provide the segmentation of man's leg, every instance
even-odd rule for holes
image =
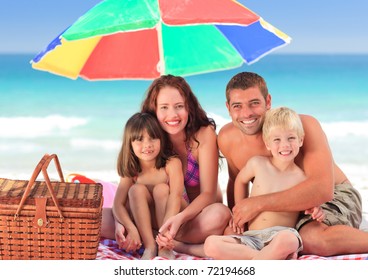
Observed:
[[[338,225],[328,226],[325,224],[313,221],[304,225],[299,231],[303,241],[303,250],[300,254],[311,254],[323,256],[327,256],[358,253],[368,253],[368,233],[350,226],[342,225]]]

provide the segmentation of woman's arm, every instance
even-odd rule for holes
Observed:
[[[198,160],[200,179],[200,194],[182,211],[183,223],[192,219],[202,211],[206,207],[211,204],[216,202],[217,195],[218,175],[218,165],[219,155],[217,143],[217,138],[215,130],[210,126],[206,127],[202,127],[198,132],[196,136],[200,144],[198,148],[197,156]]]
[[[184,178],[182,170],[182,164],[179,158],[171,158],[167,163],[166,167],[166,171],[169,177],[169,197],[167,203],[166,210],[163,222],[165,222],[168,218],[173,216],[179,213],[181,205],[181,201],[184,190]]]

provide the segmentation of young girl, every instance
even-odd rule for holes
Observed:
[[[184,188],[184,181],[181,161],[170,152],[172,150],[169,143],[156,118],[149,113],[136,113],[126,122],[122,146],[118,158],[117,170],[120,177],[119,185],[114,199],[113,212],[116,223],[116,238],[120,247],[128,251],[134,251],[140,248],[142,239],[145,249],[141,259],[150,259],[157,255],[171,259],[175,258],[171,248],[161,246],[157,249],[153,231],[158,229],[166,220],[180,212],[187,204]]]

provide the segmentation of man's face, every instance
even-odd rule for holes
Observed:
[[[266,99],[266,101],[260,91],[257,87],[253,87],[245,90],[239,89],[234,89],[230,92],[229,97],[229,103],[225,103],[228,109],[234,125],[247,135],[254,135],[262,131],[262,127],[264,119],[265,112],[270,109],[271,105],[271,97],[269,94]]]

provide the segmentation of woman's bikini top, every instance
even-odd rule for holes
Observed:
[[[191,152],[189,148],[187,148],[187,168],[186,173],[184,179],[184,183],[186,187],[198,187],[200,183],[199,170],[199,166],[197,162]]]

